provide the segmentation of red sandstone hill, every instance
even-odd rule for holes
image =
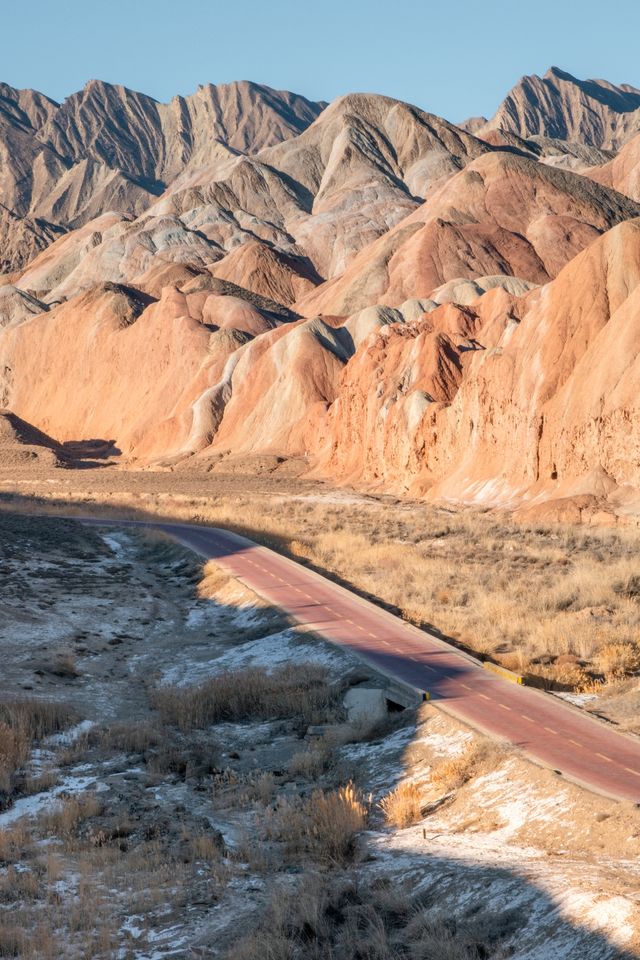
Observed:
[[[585,174],[595,181],[608,187],[611,187],[640,203],[640,133],[622,148],[615,158],[604,164],[590,168]]]
[[[640,215],[640,206],[623,195],[570,172],[554,169],[533,160],[502,151],[483,155],[450,180],[412,215],[360,253],[341,277],[327,283],[298,301],[298,308],[306,313],[318,311],[347,314],[376,302],[395,304],[409,297],[426,297],[431,289],[452,278],[506,273],[538,283],[551,279],[573,257],[601,233],[623,220]]]
[[[167,144],[175,134],[170,106],[145,102],[126,91],[94,87],[73,104],[68,123],[54,102],[9,90],[0,106],[13,146],[31,143],[29,129],[45,131],[56,151],[73,153],[73,165],[61,171],[45,148],[18,156],[3,185],[6,191],[27,165],[55,172],[56,186],[47,197],[49,221],[4,211],[6,270],[0,281],[0,396],[4,409],[4,462],[59,461],[90,439],[126,463],[199,463],[201,457],[263,454],[306,458],[310,476],[417,495],[536,509],[538,504],[559,499],[564,516],[632,515],[640,503],[638,382],[640,346],[640,194],[637,189],[637,137],[613,154],[632,131],[637,91],[598,83],[576,86],[572,78],[552,74],[537,94],[536,121],[484,131],[486,142],[406,103],[371,95],[346,96],[321,112],[290,95],[230,89],[214,109],[211,90],[194,96],[193,112],[207,121],[191,127],[189,152],[179,162],[154,140],[153,171],[135,158],[150,130],[140,119],[156,112]],[[173,178],[162,192],[125,209],[111,202],[135,172]],[[105,109],[118,119],[118,135],[103,130],[90,156],[80,157],[74,125],[97,132]],[[83,223],[59,237],[54,222],[59,195]],[[618,133],[608,140],[595,134],[613,116]],[[30,260],[18,270],[7,270],[18,247]],[[112,148],[121,169],[103,173]],[[121,131],[131,133],[130,153],[122,154]]]

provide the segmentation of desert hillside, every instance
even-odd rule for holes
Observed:
[[[134,91],[94,80],[60,104],[35,91],[0,87],[0,403],[5,412],[52,439],[47,450],[108,449],[113,463],[165,469],[244,457],[274,456],[303,462],[306,475],[380,491],[493,505],[553,516],[613,522],[634,520],[639,507],[637,382],[640,194],[638,186],[639,90],[598,80],[579,80],[554,67],[542,77],[524,77],[488,121],[479,117],[460,125],[384,95],[353,93],[327,104],[249,82],[204,87],[164,104]]]

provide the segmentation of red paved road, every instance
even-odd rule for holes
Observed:
[[[143,525],[161,529],[206,558],[211,558],[261,596],[289,613],[297,622],[354,651],[377,668],[421,690],[428,691],[438,707],[482,731],[510,741],[534,759],[561,772],[571,780],[612,797],[640,802],[640,740],[616,732],[605,724],[541,691],[516,685],[487,673],[474,660],[431,635],[418,629],[299,564],[253,542],[218,528],[159,523]]]

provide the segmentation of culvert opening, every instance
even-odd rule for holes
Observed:
[[[397,702],[388,698],[386,698],[387,709],[389,713],[396,713],[404,711],[406,708],[404,705]]]

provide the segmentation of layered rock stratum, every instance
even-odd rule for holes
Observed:
[[[522,78],[490,121],[476,120],[461,128],[409,104],[374,94],[352,94],[327,105],[248,83],[205,88],[168,104],[94,80],[60,106],[39,94],[0,87],[0,234],[0,404],[4,409],[5,462],[37,456],[63,462],[87,445],[123,463],[205,468],[208,462],[260,455],[300,458],[311,476],[422,497],[477,502],[567,518],[634,518],[640,506],[639,356],[640,350],[640,91],[599,81],[579,81],[553,67],[543,78]]]
[[[491,120],[474,118],[463,125],[480,137],[492,130],[504,130],[522,138],[541,137],[581,144],[586,147],[616,150],[640,131],[640,90],[628,84],[616,85],[602,79],[580,80],[556,67],[552,67],[541,77],[534,75],[522,77],[508,94]]]
[[[14,216],[41,225],[37,240],[12,240],[3,256],[3,269],[21,267],[51,240],[50,233],[76,227],[109,210],[136,217],[186,168],[206,164],[223,149],[230,153],[255,153],[301,132],[318,116],[324,105],[298,95],[247,82],[204,86],[189,97],[176,97],[166,104],[123,87],[94,80],[60,104],[32,90],[17,90],[0,83],[0,204]],[[11,235],[0,217],[0,245]]]

